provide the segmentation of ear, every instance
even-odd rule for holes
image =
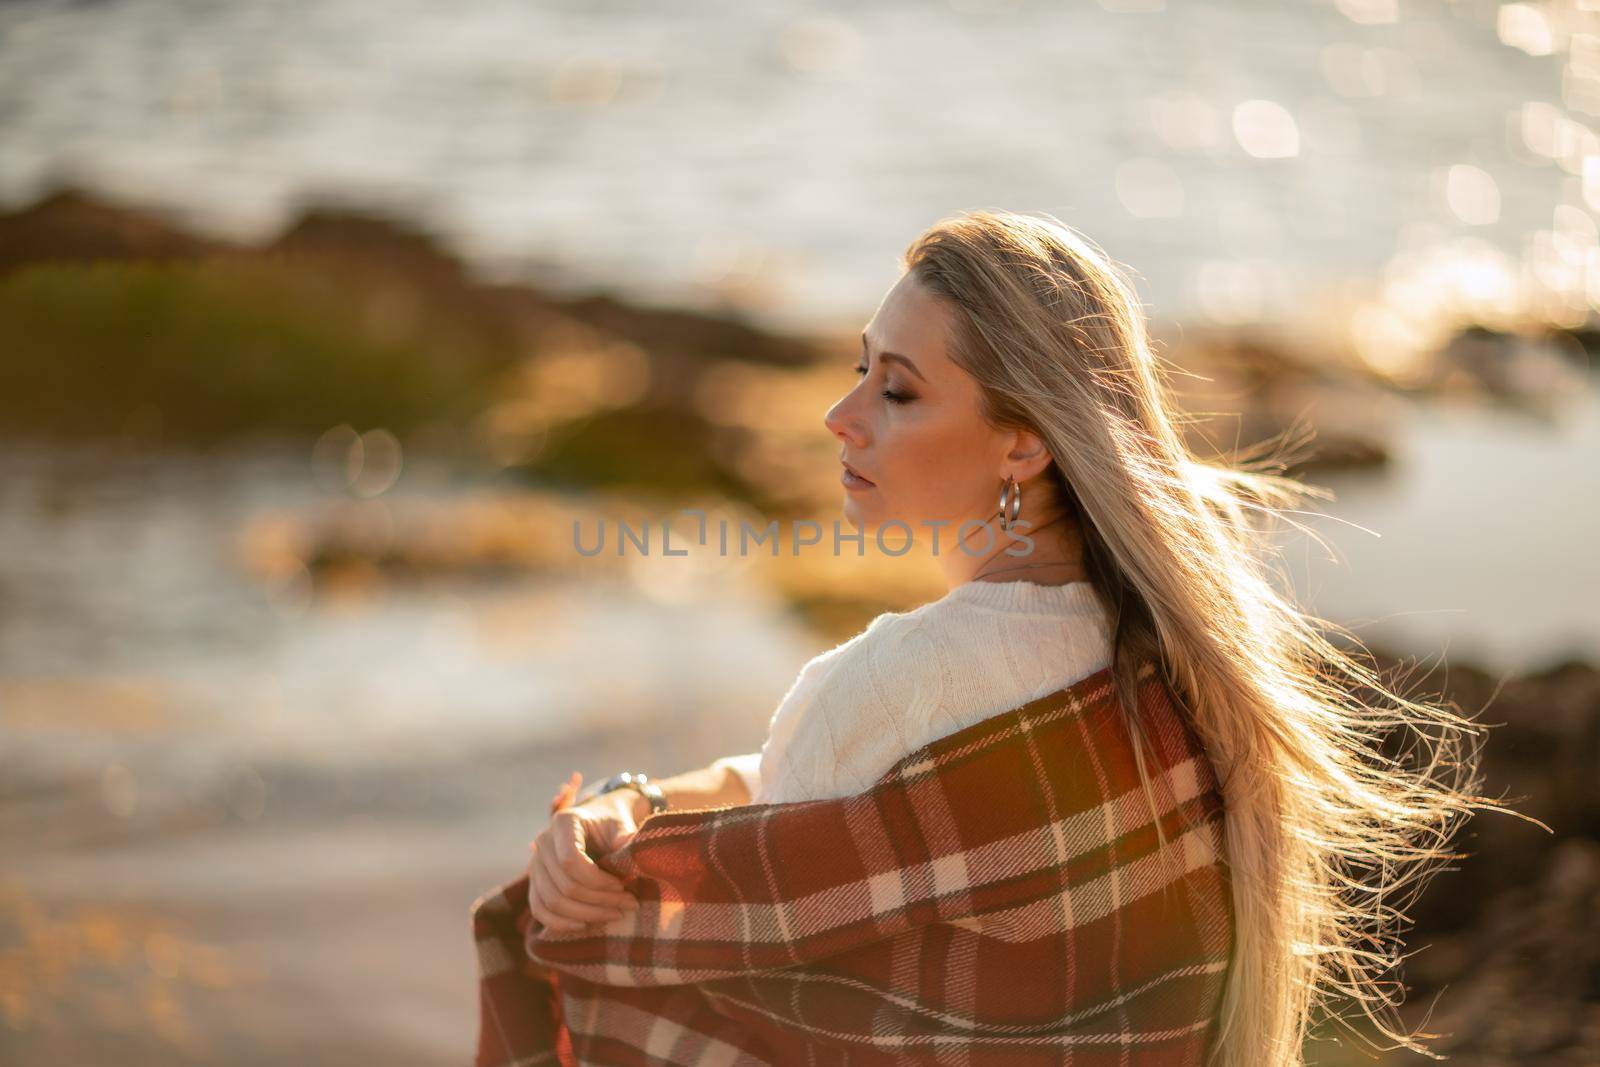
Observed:
[[[1031,431],[1019,430],[1012,432],[1012,443],[1005,455],[1008,469],[1001,475],[1008,473],[1020,483],[1028,481],[1049,467],[1054,460],[1042,439]]]

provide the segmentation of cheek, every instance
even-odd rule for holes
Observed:
[[[981,457],[973,447],[973,435],[946,426],[926,425],[898,427],[892,441],[892,448],[884,450],[885,499],[914,519],[968,517],[974,512],[974,504],[983,481]]]

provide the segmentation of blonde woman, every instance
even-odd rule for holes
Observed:
[[[1136,697],[1141,663],[1157,662],[1225,800],[1216,856],[1227,876],[1203,883],[1227,938],[1202,999],[1205,1045],[1139,1046],[1140,1062],[1204,1062],[1228,1066],[1298,1064],[1310,1012],[1321,1000],[1353,998],[1390,1037],[1417,1048],[1416,1036],[1396,1029],[1393,999],[1379,980],[1397,961],[1396,911],[1441,856],[1454,820],[1482,800],[1470,794],[1469,724],[1447,709],[1405,700],[1325,636],[1335,628],[1298,610],[1269,581],[1266,523],[1307,489],[1275,474],[1199,462],[1186,451],[1130,285],[1096,247],[1052,217],[980,210],[939,222],[909,246],[901,276],[866,327],[856,371],[861,380],[824,417],[839,445],[845,516],[865,530],[896,520],[945,535],[939,554],[949,592],[912,612],[882,614],[862,633],[808,663],[771,717],[764,748],[655,783],[617,778],[571,802],[577,779],[557,795],[551,824],[531,845],[526,904],[549,932],[627,921],[638,905],[619,878],[593,860],[633,841],[654,811],[803,803],[862,794],[908,754],[1052,692],[1085,692],[1085,679],[1112,678],[1132,739],[1155,728]],[[1131,960],[1179,931],[1122,926],[1113,950]],[[1118,757],[1123,734],[1110,730],[1086,739],[1090,766]],[[1413,758],[1404,765],[1379,752],[1391,730],[1411,734]],[[1153,795],[1140,747],[1132,743],[1147,797]],[[1031,551],[999,532],[1025,528]]]

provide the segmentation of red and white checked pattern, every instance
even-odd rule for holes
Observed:
[[[837,799],[659,812],[624,846],[596,861],[624,881],[642,904],[630,914],[573,931],[546,930],[528,911],[526,874],[476,900],[471,911],[480,962],[480,1036],[476,1067],[530,1064],[743,1064],[1200,1064],[1229,963],[1233,927],[1222,841],[1223,805],[1210,764],[1167,686],[1146,666],[1138,691],[1153,797],[1140,788],[1132,746],[1108,669],[1018,708],[988,718],[905,755],[866,792]]]

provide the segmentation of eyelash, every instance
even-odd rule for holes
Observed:
[[[903,394],[898,394],[888,390],[884,390],[880,394],[883,398],[891,403],[898,404],[904,404],[915,398],[911,396]],[[867,372],[866,368],[858,365],[854,368],[856,373],[864,376]]]

